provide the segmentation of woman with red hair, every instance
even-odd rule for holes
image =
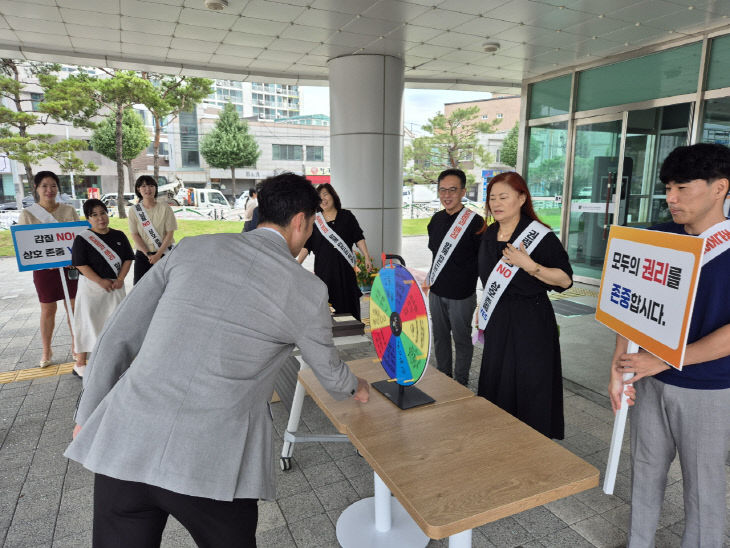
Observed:
[[[479,275],[485,288],[478,312],[480,330],[484,331],[484,348],[477,394],[484,397],[548,437],[562,439],[564,435],[561,362],[557,323],[547,294],[549,290],[563,291],[572,285],[572,269],[566,252],[557,236],[535,214],[526,181],[514,171],[496,175],[487,186],[486,212],[495,220],[485,231],[479,252]]]

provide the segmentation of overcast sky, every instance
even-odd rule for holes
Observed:
[[[420,127],[438,112],[443,112],[444,104],[452,102],[467,101],[490,98],[491,94],[486,92],[439,90],[406,89],[404,103],[404,123],[407,128],[420,133]],[[329,87],[318,87],[300,86],[300,111],[301,115],[312,114],[324,114],[329,115]]]

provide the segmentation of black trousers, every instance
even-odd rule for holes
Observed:
[[[232,501],[222,501],[180,494],[147,484],[120,480],[96,473],[94,488],[93,548],[158,548],[169,515],[173,516],[187,529],[200,548],[247,548],[256,546],[257,499],[236,499]]]
[[[141,278],[151,269],[153,265],[149,261],[146,254],[138,250],[135,253],[135,257],[133,271],[133,284],[136,285]]]

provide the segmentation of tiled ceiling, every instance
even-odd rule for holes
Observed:
[[[405,59],[406,86],[416,88],[473,89],[513,92],[523,79],[716,27],[730,24],[730,0],[280,0],[230,0],[227,8],[218,12],[205,8],[204,0],[0,0],[0,56],[204,76],[227,79],[289,82],[304,85],[327,84],[327,60],[339,56],[368,53],[390,54]],[[501,48],[495,53],[484,53],[484,42],[498,42]]]

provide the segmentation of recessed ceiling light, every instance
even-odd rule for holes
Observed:
[[[205,7],[211,10],[218,11],[222,10],[228,6],[228,0],[204,0]]]
[[[694,10],[694,6],[690,5],[689,7],[688,5],[688,10]]]
[[[486,42],[482,44],[483,51],[487,53],[493,53],[497,52],[500,48],[500,46],[499,42]]]
[[[640,22],[636,22],[635,25],[637,27],[641,26],[641,23]]]
[[[604,18],[606,16],[603,14],[599,14],[598,17],[600,19]]]

